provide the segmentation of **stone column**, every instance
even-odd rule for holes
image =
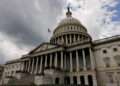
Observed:
[[[73,70],[72,59],[72,52],[70,52],[70,72],[74,71]]]
[[[97,79],[95,73],[92,77],[93,81],[93,86],[98,86],[97,83]]]
[[[88,75],[86,75],[84,76],[85,80],[85,85],[88,86]]]
[[[45,69],[47,66],[47,54],[45,57]]]
[[[26,70],[28,73],[29,61],[30,60],[27,60],[27,65]]]
[[[83,60],[84,70],[86,70],[86,63],[85,52],[83,48],[82,52],[83,56]]]
[[[50,57],[50,67],[52,67],[52,61],[53,57],[51,52]]]
[[[24,61],[24,70],[26,73],[26,61]]]
[[[61,69],[63,69],[63,51],[61,51]]]
[[[36,64],[35,71],[34,71],[37,75],[38,67],[38,63],[39,57],[36,57]]]
[[[70,84],[73,84],[73,77],[71,75],[70,80]]]
[[[61,43],[60,37],[58,37],[58,43]]]
[[[24,69],[26,73],[27,71],[27,61],[25,61],[25,69]]]
[[[43,60],[43,56],[41,56],[40,59],[40,67],[39,65],[40,69],[39,67],[39,73],[42,73],[43,66],[42,62]]]
[[[77,78],[77,84],[80,85],[81,84],[80,77],[81,76],[76,76]]]
[[[77,72],[79,72],[79,61],[78,50],[76,50],[76,61],[77,67],[76,65],[77,68]]]
[[[70,39],[70,44],[72,42],[72,38],[71,34],[69,35]]]
[[[62,45],[64,43],[64,39],[62,35]]]
[[[21,64],[21,69],[19,70],[24,71],[24,61],[22,61]]]
[[[64,58],[63,62],[64,60],[64,68],[66,71],[66,55],[65,53],[63,60]]]
[[[66,40],[66,44],[68,44],[68,39],[66,34],[65,36]]]
[[[27,68],[28,72],[30,72],[30,68],[31,60],[29,58],[28,63],[28,70]]]
[[[18,70],[22,71],[22,61],[19,66],[20,66],[20,69]]]
[[[54,63],[56,69],[57,67],[57,51],[55,54],[55,65]]]
[[[92,48],[89,48],[90,56],[91,68],[94,69],[95,67],[94,59],[92,58],[94,58],[93,53],[91,49]]]
[[[73,34],[73,38],[74,42],[76,41],[75,34]]]
[[[34,69],[34,57],[32,60],[32,66],[31,73],[33,73]]]
[[[78,40],[80,40],[80,35],[78,35]]]

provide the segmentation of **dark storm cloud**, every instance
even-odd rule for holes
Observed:
[[[25,46],[27,47],[30,46],[34,47],[47,39],[45,36],[47,35],[47,31],[48,27],[52,27],[56,22],[56,17],[60,15],[62,11],[63,6],[63,1],[59,0],[0,0],[0,32],[6,35],[6,36],[10,38],[8,39],[15,43],[18,47]],[[3,59],[5,57],[4,53],[1,53],[0,54],[0,59]],[[0,50],[0,52],[2,52],[2,50]]]
[[[38,36],[33,32],[30,30],[32,29],[29,24],[28,24],[20,19],[15,19],[15,17],[12,19],[5,19],[7,20],[6,23],[6,24],[0,26],[2,26],[0,30],[2,32],[7,35],[11,38],[13,38],[15,39],[11,41],[15,41],[20,44],[31,45],[35,44],[39,42],[41,41],[39,40],[43,41],[41,37],[42,36]]]
[[[45,29],[54,24],[52,23],[56,21],[55,18],[60,12],[61,4],[58,0],[50,0],[52,1],[46,0],[43,1],[39,0],[10,0],[12,1],[6,0],[2,0],[0,3],[0,31],[4,33],[5,33],[11,37],[16,37],[14,38],[20,39],[21,42],[27,44],[27,45],[31,44],[35,44],[39,42],[41,40],[42,42],[41,34],[42,36],[41,30]],[[36,12],[37,8],[36,10],[34,2],[37,1],[40,8],[42,12],[38,13]],[[33,30],[39,31],[40,34],[38,36],[38,33],[34,33]]]

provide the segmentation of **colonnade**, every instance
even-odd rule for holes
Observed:
[[[71,51],[60,51],[52,53],[46,54],[43,55],[30,58],[28,59],[30,60],[26,60],[25,59],[24,64],[21,70],[35,74],[39,73],[43,73],[46,68],[54,68],[59,69],[64,71],[65,70],[69,71],[70,72],[78,72],[82,70],[80,69],[84,70],[93,69],[94,67],[93,56],[91,50],[91,48],[84,48],[86,49],[82,49]]]
[[[88,38],[86,35],[78,34],[66,34],[55,38],[50,41],[53,43],[58,43],[63,42],[61,43],[69,44],[73,43],[77,41],[84,40]]]

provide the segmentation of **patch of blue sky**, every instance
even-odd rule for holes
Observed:
[[[120,0],[119,2],[115,7],[114,9],[116,10],[115,16],[112,17],[112,21],[120,21]]]
[[[112,21],[120,21],[120,0],[116,5],[115,7],[112,7],[108,5],[103,6],[102,8],[106,8],[109,13],[111,10],[111,12],[115,10],[115,13],[112,17]]]

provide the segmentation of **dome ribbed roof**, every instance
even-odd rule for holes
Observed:
[[[76,24],[81,25],[80,21],[72,17],[68,17],[64,19],[58,24],[58,27],[61,26],[68,24]]]

